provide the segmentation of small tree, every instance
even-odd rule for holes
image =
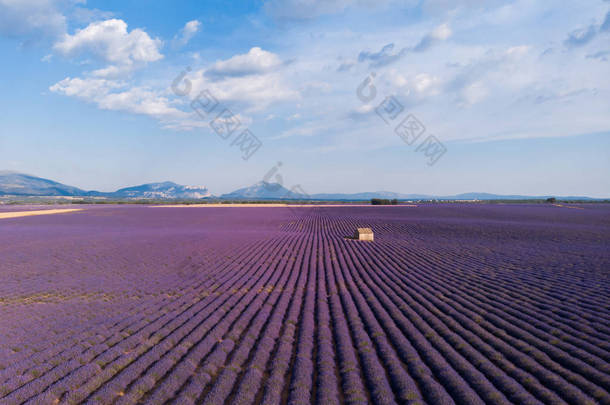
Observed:
[[[546,199],[546,202],[549,203],[554,203],[556,202],[556,198],[554,197],[550,197]]]

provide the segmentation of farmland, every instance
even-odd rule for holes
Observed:
[[[415,207],[280,207],[198,208],[123,206],[92,206],[73,213],[0,219],[0,404],[139,404],[336,404],[610,404],[610,205],[587,204],[577,209],[551,205],[519,205],[432,204]],[[357,227],[372,228],[375,242],[350,240]]]

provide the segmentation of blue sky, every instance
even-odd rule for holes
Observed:
[[[256,183],[278,162],[285,187],[299,185],[308,193],[388,190],[407,193],[450,194],[475,190],[503,194],[610,196],[610,1],[565,1],[560,6],[544,1],[359,0],[167,1],[0,0],[0,91],[0,168],[34,174],[83,188],[106,191],[141,183],[170,180],[183,184],[205,185],[216,195]],[[199,95],[211,95],[217,104],[213,111],[193,110],[192,100],[206,100]],[[403,140],[395,131],[400,124],[413,122],[417,123]]]

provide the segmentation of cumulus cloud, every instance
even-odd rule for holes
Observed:
[[[28,41],[34,41],[43,37],[55,37],[62,34],[66,31],[66,18],[59,9],[59,1],[53,0],[0,0],[0,35],[16,38],[24,38]]]
[[[195,93],[204,89],[210,89],[215,97],[224,102],[244,108],[248,111],[260,111],[277,102],[299,99],[300,95],[299,91],[293,89],[286,78],[288,74],[284,68],[291,65],[283,60],[276,54],[257,47],[253,47],[246,54],[238,54],[228,59],[219,61],[193,74],[191,79]]]
[[[122,87],[121,83],[104,79],[91,79],[71,78],[69,77],[52,86],[49,89],[54,92],[61,93],[68,96],[76,96],[83,99],[88,100],[94,99],[96,97],[105,95],[113,89]]]
[[[201,28],[201,22],[197,20],[193,20],[186,23],[185,25],[180,31],[174,38],[171,45],[175,48],[179,48],[185,46],[194,36]]]
[[[587,31],[593,20],[596,36],[608,31],[609,17],[605,10],[573,17],[568,11],[563,11],[569,18],[551,27],[531,23],[550,13],[552,7],[542,4],[532,9],[517,6],[530,2],[518,0],[508,11],[503,5],[496,9],[473,14],[462,10],[410,24],[401,21],[396,25],[372,19],[370,25],[346,27],[345,22],[353,17],[320,21],[319,42],[300,30],[277,30],[287,37],[281,41],[283,51],[278,54],[257,47],[214,62],[204,63],[204,56],[194,62],[199,66],[187,75],[193,86],[188,97],[176,97],[165,88],[170,83],[142,87],[141,83],[151,84],[150,76],[135,84],[132,80],[140,76],[122,76],[133,68],[162,58],[160,42],[144,32],[148,42],[154,42],[153,52],[140,54],[129,49],[130,32],[125,25],[116,42],[107,40],[97,42],[77,30],[57,52],[70,56],[87,54],[105,62],[76,78],[67,78],[51,87],[52,92],[84,100],[102,109],[145,115],[157,119],[166,127],[175,128],[204,127],[208,123],[192,115],[188,103],[203,90],[209,90],[222,106],[230,108],[234,113],[260,114],[260,122],[271,117],[287,117],[298,111],[301,117],[293,132],[284,130],[291,120],[275,120],[274,125],[282,137],[291,135],[317,135],[336,138],[339,133],[351,134],[356,131],[376,133],[368,128],[380,123],[374,109],[387,95],[396,95],[405,108],[426,120],[436,134],[456,138],[485,136],[499,132],[498,126],[508,127],[505,136],[554,132],[564,115],[563,105],[576,105],[588,124],[573,123],[561,128],[563,134],[573,134],[591,129],[607,129],[605,90],[596,95],[578,93],[579,86],[594,89],[606,65],[596,61],[608,58],[607,47],[590,47],[581,59],[561,50],[563,43],[540,59],[540,52],[556,41],[557,28],[566,34],[576,27],[573,21],[580,21],[584,31],[573,35],[576,40],[586,41]],[[330,0],[323,2],[308,0],[266,1],[266,8],[272,3],[280,17],[304,19],[346,11],[350,7],[369,6],[368,2]],[[390,68],[377,70],[377,100],[363,106],[353,93],[368,66]],[[186,44],[202,28],[199,22],[190,20],[170,41],[171,46]],[[496,36],[500,29],[504,32],[520,31],[529,43],[526,47]],[[443,42],[452,38],[452,29],[467,34],[444,46]],[[116,53],[126,55],[127,64],[111,57],[111,42]],[[562,83],[560,98],[549,90]],[[82,23],[85,32],[97,24]],[[566,71],[558,69],[565,64],[574,67]],[[580,101],[593,100],[580,109]],[[437,25],[439,21],[450,21],[451,27],[447,24]],[[450,6],[455,6],[450,1],[438,0]],[[121,76],[126,81],[110,80]],[[535,114],[547,117],[539,121]],[[469,0],[458,1],[464,6]],[[330,129],[329,123],[338,123]]]
[[[93,70],[90,74],[96,77],[112,78],[116,78],[130,74],[134,68],[134,64],[120,64],[118,65],[109,65],[102,68]]]
[[[91,54],[105,62],[111,63],[110,67],[96,71],[98,75],[102,76],[114,73],[123,72],[130,69],[136,64],[156,61],[164,57],[160,52],[162,41],[152,38],[144,31],[140,29],[135,29],[128,31],[126,22],[119,19],[111,19],[92,23],[83,29],[77,30],[74,35],[66,34],[53,46],[55,50],[67,56],[74,56],[82,53]]]
[[[238,104],[241,108],[245,108],[249,111],[259,111],[274,103],[282,101],[299,99],[299,92],[290,87],[280,73],[274,73],[229,77],[221,81],[210,80],[207,76],[207,71],[204,70],[197,72],[190,78],[193,88],[193,95],[205,89],[210,90],[215,97],[224,103],[234,104]]]
[[[189,118],[188,114],[172,106],[171,100],[158,91],[143,87],[133,86],[131,87],[125,82],[100,78],[72,78],[68,77],[50,87],[50,91],[77,98],[96,105],[99,109],[119,111],[150,116],[168,125],[172,125]]]
[[[100,109],[118,111],[149,116],[158,120],[165,128],[180,129],[202,128],[207,126],[207,122],[199,118],[185,103],[194,98],[203,90],[207,90],[226,107],[234,108],[236,112],[261,111],[274,102],[292,100],[299,98],[299,93],[287,85],[281,73],[272,69],[282,63],[278,56],[255,47],[246,55],[238,55],[225,61],[218,62],[209,69],[202,69],[190,73],[185,77],[191,82],[188,100],[176,97],[165,88],[153,88],[136,85],[132,79],[118,80],[123,69],[130,67],[129,63],[124,63],[109,50],[103,47],[97,50],[99,57],[112,63],[104,68],[93,71],[83,77],[68,77],[50,87],[51,92],[79,99],[95,105]],[[66,43],[66,53],[79,52],[82,46],[87,51],[95,43],[113,44],[113,41],[95,40],[89,38],[99,38],[97,27],[93,35],[75,34],[76,39]],[[136,54],[128,48],[118,49],[131,61],[152,61],[157,59],[146,54]],[[211,68],[215,69],[218,75],[223,75],[223,80],[213,80],[207,76]],[[247,122],[249,118],[241,116],[242,122]],[[111,29],[110,38],[114,37]]]
[[[278,55],[264,50],[258,47],[252,47],[248,53],[236,55],[226,60],[217,62],[205,71],[205,75],[211,78],[217,79],[229,77],[236,77],[267,73],[272,71],[282,65],[282,62]]]
[[[184,100],[180,100],[164,89],[133,85],[130,81],[125,81],[93,77],[68,77],[49,87],[52,92],[75,98],[94,105],[101,110],[115,111],[146,116],[157,120],[164,128],[178,130],[189,130],[199,128],[209,128],[209,120],[202,119],[193,109],[184,105]],[[230,89],[223,92],[218,88],[214,88],[211,93],[222,100],[224,109],[226,106],[224,97],[230,96]],[[235,116],[244,126],[253,123],[251,118],[235,110]],[[264,100],[265,94],[258,94],[259,100]],[[254,88],[253,91],[260,90],[260,88]],[[198,94],[194,91],[191,96]],[[195,85],[195,90],[199,87]]]

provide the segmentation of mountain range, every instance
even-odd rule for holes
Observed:
[[[489,193],[474,192],[445,196],[439,196],[420,194],[408,194],[386,191],[366,192],[346,194],[344,193],[324,193],[308,194],[303,190],[293,189],[289,190],[277,183],[269,183],[262,181],[249,187],[239,189],[227,194],[220,195],[220,199],[245,199],[252,200],[256,199],[265,200],[281,199],[342,200],[346,201],[367,200],[375,198],[387,199],[410,200],[515,200],[535,199],[537,200],[549,198],[553,196],[498,195]],[[568,196],[564,197],[554,197],[563,200],[597,200],[594,198],[579,196]]]
[[[0,195],[23,196],[86,197],[101,197],[111,199],[177,199],[192,200],[213,197],[205,186],[185,186],[170,182],[153,183],[119,189],[114,192],[87,191],[50,180],[20,173],[0,171]]]
[[[0,196],[33,197],[82,197],[126,200],[130,199],[181,200],[193,200],[219,198],[225,200],[279,200],[283,199],[302,200],[369,200],[373,198],[408,200],[498,200],[545,199],[551,196],[500,195],[487,193],[473,192],[447,196],[437,196],[421,194],[405,194],[385,191],[354,193],[350,194],[338,193],[329,193],[307,194],[304,190],[294,189],[290,190],[277,183],[259,182],[249,187],[242,188],[218,197],[213,196],[205,186],[187,186],[169,182],[152,183],[124,188],[111,192],[88,191],[66,185],[47,179],[21,173],[6,171],[0,171]],[[558,200],[596,200],[598,199],[582,196],[556,196]]]

